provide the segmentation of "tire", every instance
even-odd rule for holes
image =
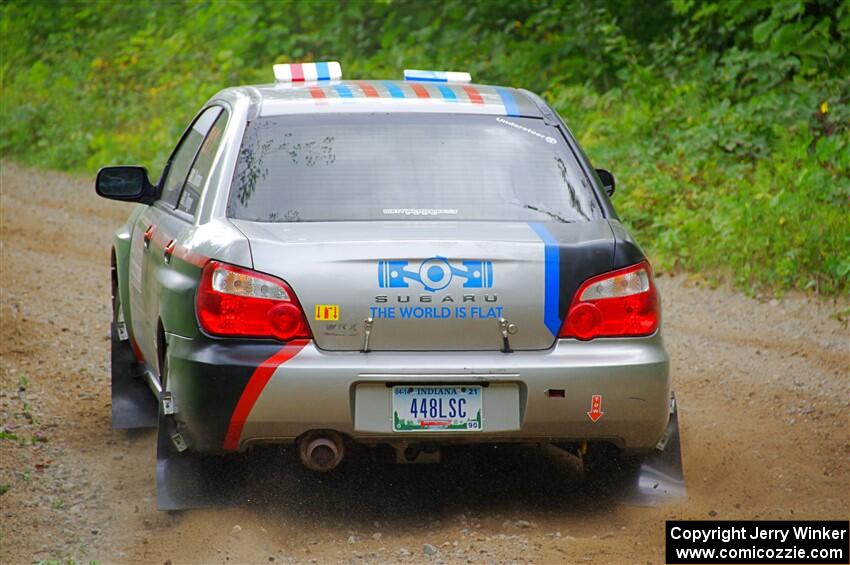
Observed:
[[[160,378],[160,384],[163,392],[168,391],[168,382],[169,366],[167,350],[167,346],[165,345],[163,339],[163,350],[161,354],[161,366],[159,380]]]

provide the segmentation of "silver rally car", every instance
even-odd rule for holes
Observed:
[[[448,444],[523,442],[554,444],[581,454],[603,443],[628,456],[656,455],[669,440],[675,413],[660,326],[660,302],[647,258],[617,218],[609,198],[615,188],[612,174],[593,167],[560,117],[540,97],[521,89],[471,84],[468,73],[406,70],[404,81],[343,81],[339,63],[275,65],[275,84],[228,88],[211,97],[185,131],[155,186],[142,167],[106,167],[99,171],[95,188],[102,197],[141,203],[115,235],[113,250],[113,417],[116,428],[157,424],[175,456],[244,451],[254,444],[295,442],[304,465],[323,472],[337,467],[351,443],[393,446],[401,463],[432,455]]]

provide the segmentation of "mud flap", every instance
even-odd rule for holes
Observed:
[[[627,488],[620,500],[622,504],[637,506],[655,506],[684,499],[687,495],[684,481],[677,405],[675,396],[671,396],[670,416],[666,430],[656,450],[642,461],[639,468],[631,472],[627,479]]]
[[[136,361],[131,348],[127,343],[119,339],[116,325],[113,321],[111,325],[111,384],[112,428],[119,429],[146,428],[153,428],[157,423],[157,401],[145,381],[136,374]]]
[[[187,448],[177,429],[173,416],[162,415],[160,402],[160,411],[158,419],[156,480],[158,510],[180,510],[196,508],[221,507],[240,505],[251,500],[245,492],[245,485],[251,483],[253,470],[245,454],[219,455],[196,454]]]

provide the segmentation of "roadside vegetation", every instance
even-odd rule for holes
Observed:
[[[687,270],[729,279],[751,294],[797,289],[829,295],[847,293],[850,282],[850,0],[757,0],[645,2],[641,0],[545,0],[313,2],[231,0],[215,2],[3,2],[0,72],[0,155],[37,166],[90,172],[108,164],[144,164],[156,177],[182,128],[205,100],[220,88],[239,83],[270,82],[273,62],[340,60],[347,78],[399,78],[404,68],[469,70],[475,80],[530,88],[552,102],[581,140],[596,166],[608,168],[619,178],[615,204],[662,271]]]

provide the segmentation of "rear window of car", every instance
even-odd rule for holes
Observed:
[[[264,222],[396,220],[464,220],[583,222],[603,217],[589,180],[580,168],[559,130],[540,119],[461,114],[315,114],[259,118],[248,125],[241,146],[228,205],[229,217]]]

